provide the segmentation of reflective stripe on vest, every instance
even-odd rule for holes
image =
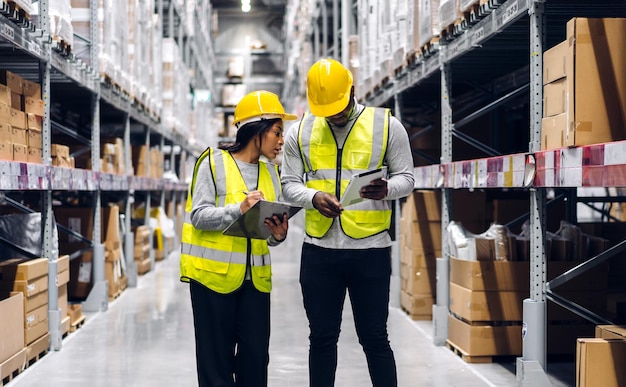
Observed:
[[[232,156],[227,151],[208,149],[197,160],[188,197],[181,239],[181,280],[186,281],[192,279],[219,293],[229,293],[239,288],[244,280],[248,253],[250,257],[252,281],[258,290],[268,293],[271,289],[271,265],[267,240],[250,240],[250,251],[248,251],[248,239],[223,235],[221,230],[217,231],[196,229],[191,222],[191,212],[193,208],[193,194],[199,166],[208,156],[216,190],[216,207],[224,207],[229,204],[239,203],[245,199],[244,192],[249,191]],[[258,190],[262,191],[266,199],[274,202],[280,195],[279,175],[276,166],[259,161]]]
[[[325,119],[307,113],[301,122],[298,137],[301,154],[304,161],[307,187],[334,194],[340,199],[352,175],[382,166],[387,147],[390,113],[389,109],[367,107],[361,113],[354,123],[345,141],[343,150],[339,150],[333,134]],[[391,207],[389,201],[367,200],[344,209],[339,219],[343,232],[352,238],[361,239],[388,230],[391,222]],[[305,211],[305,228],[308,235],[317,238],[323,237],[331,227],[333,219],[325,217],[314,208]]]

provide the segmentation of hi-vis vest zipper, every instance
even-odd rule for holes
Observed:
[[[355,121],[346,139],[344,149],[339,149],[333,134],[325,119],[307,113],[301,122],[298,135],[298,141],[306,175],[306,187],[334,194],[340,199],[352,175],[382,166],[388,143],[390,109],[366,107]],[[352,238],[361,239],[380,233],[389,229],[391,221],[391,206],[389,201],[366,200],[360,203],[347,207],[338,219],[344,233]],[[322,238],[331,227],[333,219],[325,217],[314,208],[305,211],[305,230],[308,235],[315,238]]]
[[[199,158],[196,163],[186,205],[185,221],[183,225],[181,243],[180,280],[186,282],[194,280],[219,293],[226,294],[236,290],[243,284],[248,254],[250,255],[251,275],[254,286],[260,291],[269,293],[271,289],[271,264],[267,241],[222,235],[222,231],[197,230],[191,223],[192,197],[197,175],[198,167],[208,156],[216,188],[216,206],[221,207],[243,201],[248,190],[235,161],[228,152],[209,148]],[[262,191],[267,201],[275,201],[280,195],[281,186],[277,166],[259,161],[258,190]]]

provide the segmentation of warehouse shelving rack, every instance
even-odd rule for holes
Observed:
[[[515,0],[492,0],[481,3],[479,17],[457,26],[452,38],[442,40],[396,69],[389,77],[359,97],[365,105],[391,107],[402,122],[427,128],[409,135],[412,143],[435,127],[436,123],[423,123],[422,111],[440,110],[441,144],[439,152],[435,156],[412,145],[414,155],[421,161],[414,171],[416,188],[442,191],[442,230],[444,235],[454,212],[451,201],[452,189],[527,192],[531,206],[527,215],[531,225],[530,293],[523,306],[524,322],[523,355],[516,361],[518,385],[551,385],[546,375],[546,305],[548,299],[595,323],[610,323],[606,318],[596,315],[553,293],[551,289],[624,250],[623,243],[587,261],[550,281],[546,282],[546,216],[548,199],[554,189],[562,190],[567,202],[567,220],[576,222],[576,201],[620,201],[620,198],[577,198],[576,187],[620,187],[626,184],[623,169],[626,164],[625,141],[566,149],[541,151],[541,121],[543,113],[542,52],[565,39],[565,23],[572,17],[626,17],[626,4],[611,1]],[[433,309],[434,344],[445,345],[448,337],[449,291],[449,247],[442,242],[442,258],[437,258],[437,302]],[[461,129],[469,123],[503,107],[520,121],[528,122],[525,128],[508,128],[509,141],[503,141],[503,132],[493,128],[488,138],[493,143],[505,143],[505,150],[478,140]],[[453,155],[453,144],[470,144],[476,151],[461,156]],[[298,25],[308,26],[314,41],[325,41],[325,36],[319,37],[318,27],[301,21]],[[288,70],[293,73],[295,84],[304,83],[303,75],[294,63]],[[295,85],[287,90],[287,98],[293,99],[303,94]],[[290,26],[286,26],[288,43],[301,38]],[[492,127],[500,128],[505,120],[501,117],[492,118]],[[289,43],[298,49],[303,42]]]
[[[546,282],[546,201],[548,188],[561,187],[569,189],[569,198],[575,198],[574,188],[589,186],[620,186],[625,183],[611,178],[608,164],[619,165],[624,161],[613,158],[602,160],[607,173],[597,172],[600,178],[587,181],[582,154],[600,152],[597,148],[612,149],[611,155],[619,154],[624,146],[623,142],[551,151],[540,151],[543,95],[542,88],[542,53],[547,49],[546,42],[551,15],[560,20],[554,24],[564,29],[564,16],[586,16],[607,17],[626,14],[626,9],[619,5],[578,2],[566,12],[557,1],[539,1],[510,0],[502,2],[484,18],[449,42],[442,43],[439,50],[413,67],[406,67],[388,84],[368,95],[367,104],[382,105],[411,89],[420,91],[421,83],[428,83],[439,74],[440,79],[441,137],[441,158],[438,164],[415,168],[416,189],[442,189],[442,227],[444,234],[454,212],[450,198],[450,189],[527,189],[530,197],[529,217],[531,228],[530,296],[524,301],[523,354],[517,361],[517,380],[522,385],[551,385],[545,374],[546,364],[546,298],[596,323],[611,323],[607,319],[596,315],[552,293],[550,289],[609,258],[623,249],[621,244],[550,281]],[[528,51],[527,62],[528,84],[523,83],[498,100],[493,101],[464,118],[453,120],[452,115],[453,85],[456,75],[467,76],[459,67],[485,65],[490,57],[481,62],[479,56],[463,62],[474,50],[479,53],[496,35],[510,32],[519,34],[520,29],[528,35]],[[489,111],[499,104],[512,101],[524,94],[529,96],[529,114],[530,130],[528,151],[504,155],[483,144],[464,138],[457,128],[464,122]],[[438,286],[437,303],[433,308],[434,342],[439,345],[446,344],[449,307],[448,276],[450,251],[444,242],[442,254],[437,263]],[[453,161],[452,148],[453,136],[478,146],[491,157],[462,161]],[[545,7],[555,3],[554,14],[545,15]],[[503,46],[501,63],[506,61],[506,50]],[[537,159],[541,159],[541,170],[537,169]],[[554,160],[560,158],[562,163],[554,166]],[[457,60],[462,63],[455,67]]]
[[[53,194],[60,193],[89,195],[93,210],[93,228],[92,241],[101,241],[100,208],[106,196],[123,197],[125,204],[124,231],[125,260],[130,287],[136,285],[137,273],[132,250],[133,241],[130,222],[131,204],[142,196],[148,209],[153,196],[163,205],[166,196],[175,203],[183,201],[187,187],[186,183],[160,178],[139,177],[128,174],[120,175],[102,172],[100,166],[100,141],[103,136],[121,135],[124,141],[125,165],[131,165],[130,143],[169,149],[169,162],[172,170],[180,177],[185,159],[199,155],[204,148],[204,144],[190,144],[185,136],[163,125],[157,114],[138,105],[126,93],[106,82],[97,70],[71,55],[54,50],[49,32],[48,0],[39,1],[39,17],[38,28],[22,28],[0,12],[0,67],[41,84],[44,107],[42,138],[42,164],[26,163],[0,160],[0,189],[5,197],[5,204],[11,204],[26,211],[33,211],[12,197],[27,193],[41,194],[37,205],[41,210],[42,236],[42,256],[49,258],[49,329],[51,336],[51,348],[61,350],[61,314],[57,304],[57,261],[59,254],[53,241],[56,231],[53,209]],[[210,33],[199,25],[200,19],[210,17],[210,2],[198,2],[198,7],[188,14],[180,5],[185,3],[160,0],[154,4],[161,23],[165,23],[169,36],[176,34],[187,65],[194,69],[195,77],[190,88],[212,89],[211,65],[212,61]],[[51,165],[51,145],[54,135],[72,139],[87,146],[93,161],[91,170],[63,168]],[[104,245],[89,241],[93,248],[93,288],[83,305],[85,311],[105,311],[108,307],[107,284],[104,278]],[[71,104],[82,112],[84,130],[75,129],[61,118],[52,116],[51,108],[51,104]],[[90,0],[91,22],[90,42],[98,41],[97,16],[98,1]],[[195,22],[192,27],[184,28],[181,19],[191,14]],[[90,63],[98,63],[98,52],[90,43]],[[146,211],[146,224],[151,212]],[[87,240],[75,232],[74,236]],[[71,232],[60,226],[60,231]]]

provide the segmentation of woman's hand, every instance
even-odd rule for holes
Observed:
[[[275,214],[270,218],[265,218],[264,224],[269,228],[271,233],[273,237],[276,241],[280,242],[284,241],[287,235],[288,229],[288,218],[287,214],[283,213],[281,219],[281,215]]]
[[[262,192],[258,190],[254,190],[256,191],[251,191],[246,193],[246,197],[242,203],[240,205],[240,209],[242,214],[243,214],[249,210],[257,202],[264,199],[264,196]]]

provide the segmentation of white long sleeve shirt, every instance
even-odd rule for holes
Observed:
[[[389,123],[389,133],[387,151],[384,158],[384,163],[388,168],[388,195],[382,200],[394,200],[408,196],[414,188],[413,161],[408,134],[400,121],[392,116]],[[292,125],[286,133],[281,174],[281,181],[283,185],[283,196],[285,200],[306,209],[313,209],[313,197],[319,191],[305,187],[305,173],[297,138],[300,120]],[[325,236],[319,239],[305,235],[304,242],[331,249],[362,249],[387,247],[391,245],[391,239],[388,233],[382,233],[362,239],[354,239],[344,234],[337,219],[335,219],[330,229]],[[342,148],[351,127],[365,106],[355,103],[355,108],[347,124],[343,127],[337,127],[329,123],[339,147]]]

